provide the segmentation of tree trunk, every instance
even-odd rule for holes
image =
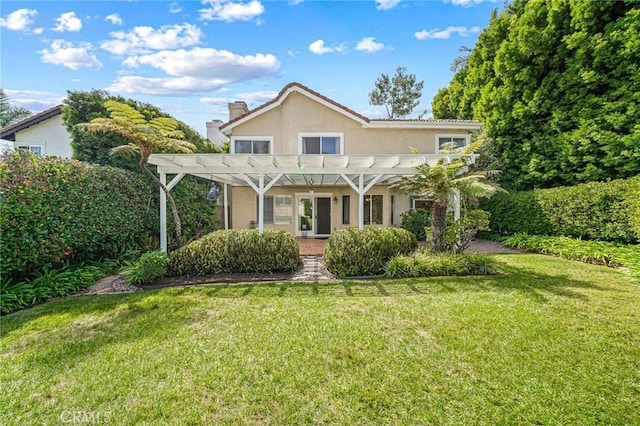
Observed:
[[[433,204],[432,209],[432,219],[431,223],[432,237],[432,244],[434,252],[439,253],[445,252],[447,249],[444,239],[447,222],[447,200],[442,200],[436,199]]]
[[[182,243],[181,222],[174,200],[170,192],[166,186],[161,182],[159,178],[148,169],[144,160],[144,156],[142,156],[139,164],[141,168],[151,179],[155,181],[158,185],[165,193],[170,206],[174,222],[175,228],[175,237],[178,248],[182,247]]]

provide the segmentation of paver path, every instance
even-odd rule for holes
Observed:
[[[324,266],[323,257],[316,255],[308,255],[306,256],[301,256],[301,258],[303,265],[290,280],[296,281],[321,281],[335,279],[333,275],[328,272]]]

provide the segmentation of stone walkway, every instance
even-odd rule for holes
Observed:
[[[303,265],[290,280],[295,281],[322,281],[334,279],[336,278],[328,272],[324,266],[323,257],[318,255],[307,255],[301,257]]]

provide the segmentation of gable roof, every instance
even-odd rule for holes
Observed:
[[[479,129],[482,123],[478,121],[468,120],[455,120],[449,119],[445,120],[427,119],[371,119],[297,82],[292,82],[283,88],[275,98],[225,123],[219,128],[221,132],[228,134],[233,128],[254,118],[268,111],[281,105],[288,96],[293,93],[299,93],[359,123],[365,128],[417,128],[448,129],[453,127],[457,128],[475,130]]]
[[[62,105],[58,105],[53,107],[13,124],[0,129],[0,138],[12,141],[15,141],[15,134],[20,131],[28,128],[58,115],[62,114]]]

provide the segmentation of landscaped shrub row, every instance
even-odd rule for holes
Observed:
[[[490,226],[493,231],[505,234],[512,234],[522,232],[530,234],[563,235],[594,240],[615,241],[626,243],[640,242],[640,176],[631,179],[589,183],[575,186],[496,195],[482,203],[482,208],[491,212]]]
[[[263,234],[259,234],[257,230],[220,230],[208,234],[200,239],[190,243],[169,254],[168,272],[169,276],[220,274],[236,272],[246,273],[281,272],[294,272],[299,264],[299,247],[293,236],[285,231],[275,230],[265,230]]]
[[[0,164],[0,191],[2,242],[0,246],[0,266],[3,276],[11,278],[14,283],[20,282],[44,266],[55,268],[66,262],[75,263],[97,260],[103,258],[117,258],[129,250],[137,250],[148,238],[147,220],[150,189],[142,179],[121,169],[90,165],[77,161],[48,157],[42,158],[24,151],[4,155]]]
[[[502,241],[504,245],[511,247],[539,253],[555,255],[563,258],[613,267],[625,266],[636,276],[640,276],[640,245],[625,245],[614,243],[598,241],[585,241],[568,237],[531,235],[520,233],[507,238]]]
[[[492,274],[497,272],[497,268],[493,259],[486,255],[476,254],[454,254],[450,253],[434,254],[427,251],[417,251],[408,255],[396,256],[389,261],[386,272],[387,276],[393,278],[421,277],[434,276],[446,276],[483,275]]]
[[[117,261],[106,260],[95,264],[87,265],[65,265],[59,270],[53,270],[46,267],[34,273],[29,279],[20,282],[16,282],[4,275],[0,281],[0,311],[3,315],[28,306],[41,301],[56,297],[61,297],[76,293],[92,285],[101,278],[115,271],[117,265]]]
[[[401,227],[408,230],[415,235],[418,241],[425,241],[427,236],[426,229],[431,223],[431,213],[426,210],[409,210],[401,214]]]
[[[407,254],[417,249],[417,241],[415,235],[405,229],[397,228],[366,228],[361,231],[356,228],[348,228],[334,232],[329,239],[325,247],[324,254],[325,265],[329,271],[339,277],[375,275],[383,274],[387,263],[392,257],[401,254]]]

